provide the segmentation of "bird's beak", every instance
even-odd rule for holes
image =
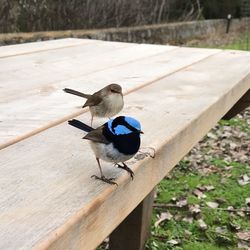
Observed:
[[[138,132],[141,134],[144,134],[144,132],[142,131]]]

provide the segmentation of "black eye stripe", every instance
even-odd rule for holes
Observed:
[[[119,116],[121,117],[117,117],[114,121],[113,119],[112,126],[112,130],[115,134],[115,129],[118,125],[122,125],[124,126],[133,132],[138,132],[138,130],[130,125],[130,124],[126,122],[124,116]]]
[[[137,132],[138,130],[137,129],[133,127],[125,121],[125,126],[130,130],[133,132]]]

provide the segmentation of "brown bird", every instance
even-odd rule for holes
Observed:
[[[75,90],[67,88],[63,89],[66,93],[68,93],[82,97],[87,99],[83,106],[81,107],[83,108],[88,106],[90,110],[91,114],[91,127],[92,125],[94,116],[99,117],[107,117],[109,118],[115,115],[121,111],[124,105],[122,90],[121,86],[117,84],[110,84],[98,91],[91,95],[92,94],[85,94]]]

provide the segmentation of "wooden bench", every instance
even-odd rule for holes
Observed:
[[[0,249],[94,249],[110,234],[110,249],[115,250],[128,249],[135,250],[143,249],[148,232],[151,214],[154,188],[164,177],[216,123],[222,116],[230,117],[249,104],[250,72],[250,52],[226,51],[214,49],[185,48],[170,46],[135,44],[79,39],[62,39],[51,41],[0,47],[0,217]],[[109,185],[89,178],[99,171],[93,154],[87,142],[81,139],[84,133],[69,126],[66,121],[74,117],[90,124],[90,113],[80,108],[83,103],[83,99],[63,93],[62,89],[68,87],[91,93],[112,82],[121,84],[125,94],[125,109],[120,113],[135,117],[141,122],[144,133],[142,140],[142,147],[155,147],[156,157],[135,158],[127,162],[136,174],[133,182],[127,173],[107,163],[103,163],[105,175],[116,178],[119,187]],[[94,119],[94,127],[104,123],[105,119]]]

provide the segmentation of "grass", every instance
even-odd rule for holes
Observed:
[[[215,48],[224,49],[237,50],[250,51],[250,32],[246,32],[237,36],[238,35],[233,34],[231,37],[231,34],[224,34],[223,33],[221,37],[215,37],[213,40],[212,38],[199,41],[199,40],[194,42],[196,43],[193,44],[187,43],[187,46],[203,48]]]
[[[242,37],[240,37],[240,39],[232,43],[222,46],[223,49],[229,49],[238,50],[242,50],[249,51],[250,49],[250,33],[249,33],[242,35]]]
[[[242,213],[241,209],[246,210],[246,198],[250,197],[249,184],[241,186],[238,181],[244,175],[250,176],[250,166],[246,163],[235,160],[228,161],[218,154],[210,154],[207,145],[212,147],[216,140],[211,143],[205,144],[210,138],[205,137],[203,142],[205,147],[200,147],[200,153],[203,157],[199,164],[199,168],[193,167],[193,160],[190,158],[191,154],[179,163],[170,174],[170,175],[161,181],[157,188],[158,192],[155,202],[156,203],[153,214],[152,225],[152,234],[147,243],[146,249],[151,250],[163,250],[172,249],[177,250],[181,249],[185,250],[206,249],[213,250],[222,249],[239,249],[237,246],[239,242],[236,232],[250,230],[249,213]],[[250,135],[250,126],[242,116],[228,120],[221,120],[218,125],[215,131],[223,131],[224,127],[232,129],[232,135],[234,130]],[[157,227],[155,223],[163,212],[169,212],[173,217],[160,223]],[[198,197],[195,191],[201,186],[210,186],[214,189],[202,191],[203,197]],[[185,199],[188,204],[178,208],[176,201]],[[193,205],[197,207],[201,210],[198,214],[192,214],[190,209]],[[207,202],[216,202],[219,207],[215,208],[209,207]],[[203,220],[208,228],[202,229],[199,223],[199,219]],[[231,206],[235,209],[232,213],[226,209]],[[192,218],[188,221],[184,218]],[[156,204],[165,205],[160,206]]]
[[[219,124],[223,126],[227,125],[225,126],[230,126],[234,128],[240,128],[243,132],[247,132],[250,136],[250,128],[249,124],[245,120],[237,118],[233,118],[229,120],[221,120],[220,119]]]
[[[205,176],[201,174],[193,169],[189,170],[183,168],[183,162],[172,171],[170,179],[166,178],[158,185],[158,195],[156,202],[162,204],[172,204],[172,199],[174,196],[177,200],[186,198],[189,206],[191,205],[198,204],[201,210],[199,217],[202,217],[208,228],[207,230],[201,230],[197,222],[198,220],[194,218],[192,222],[183,221],[184,218],[190,215],[189,207],[179,208],[174,207],[164,208],[154,208],[152,224],[152,235],[147,244],[147,249],[153,250],[182,249],[236,249],[237,243],[234,233],[234,224],[242,230],[247,230],[250,226],[249,222],[246,217],[242,217],[236,213],[234,215],[222,209],[232,205],[235,209],[239,209],[245,206],[245,200],[249,195],[249,185],[239,186],[238,180],[242,174],[250,173],[249,166],[236,162],[226,162],[222,159],[210,159],[208,163],[213,165],[218,168],[218,171]],[[203,192],[206,196],[203,200],[196,197],[192,192],[200,185],[205,185],[214,186],[214,190]],[[161,213],[168,211],[174,216],[171,220],[162,222],[158,227],[153,226]],[[217,201],[222,200],[218,210],[206,206],[206,202],[211,201]],[[225,232],[219,234],[216,228],[225,228]],[[168,242],[174,239],[179,243],[175,246]],[[231,176],[223,179],[224,174]],[[233,167],[229,170],[224,169],[229,166]]]

